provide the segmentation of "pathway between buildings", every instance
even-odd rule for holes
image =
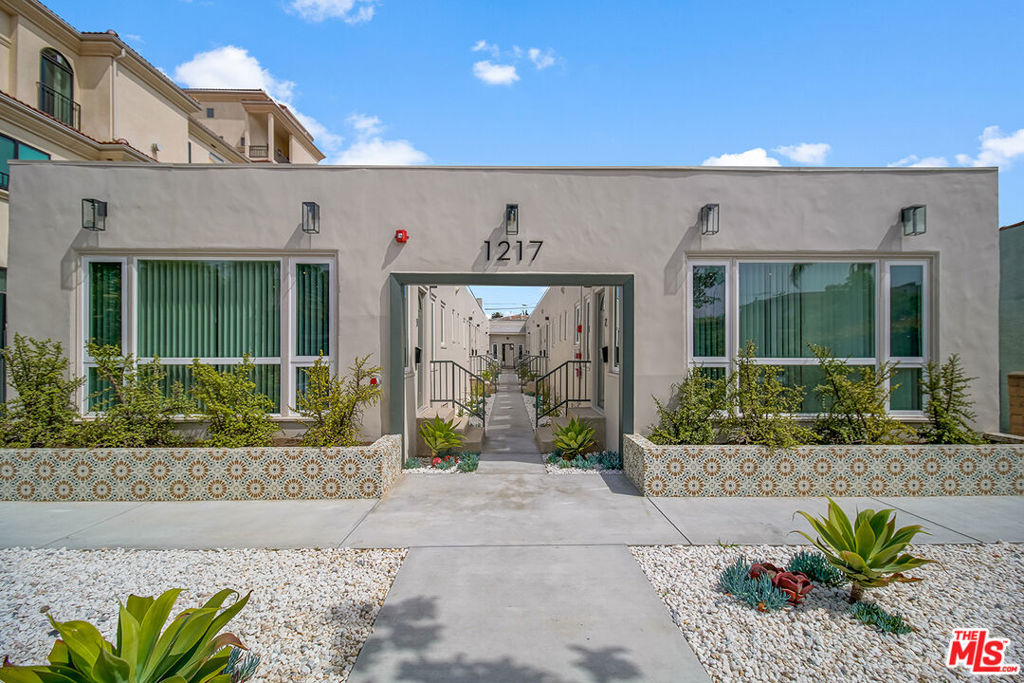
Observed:
[[[545,471],[543,460],[534,440],[534,432],[524,405],[518,379],[514,373],[500,373],[496,394],[490,403],[490,412],[478,472],[480,474],[517,474],[544,475]]]

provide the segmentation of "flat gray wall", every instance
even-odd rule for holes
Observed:
[[[1024,371],[1024,225],[1016,225],[1000,230],[1000,297],[999,301],[1000,323],[1000,364],[1001,368],[1000,383],[1001,418],[1000,422],[1001,430],[1008,433],[1010,429],[1009,402],[1007,387],[1007,373]]]
[[[737,255],[799,256],[858,254],[932,258],[932,352],[936,357],[959,352],[974,383],[980,429],[998,427],[998,290],[997,172],[993,169],[661,169],[250,167],[144,165],[59,162],[46,164],[11,164],[18,190],[11,202],[9,289],[9,330],[64,341],[78,363],[79,256],[90,253],[192,252],[205,256],[242,253],[326,253],[337,257],[339,360],[372,351],[387,358],[387,275],[391,272],[464,273],[494,272],[567,273],[633,273],[636,277],[636,428],[641,431],[655,418],[650,395],[664,396],[686,369],[686,257]],[[503,213],[507,202],[519,202],[520,240],[545,240],[538,258],[500,262],[486,259],[484,240],[504,240]],[[81,230],[80,200],[92,196],[110,202],[107,232],[94,233]],[[922,203],[928,206],[928,234],[904,239],[899,224],[899,208]],[[698,209],[709,201],[721,204],[720,234],[702,238],[697,223]],[[317,201],[321,207],[321,234],[305,235],[298,224],[301,201]],[[379,429],[387,403],[367,418],[368,433]],[[394,230],[407,228],[412,236],[405,246],[394,243]]]

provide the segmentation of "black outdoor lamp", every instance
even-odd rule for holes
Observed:
[[[925,234],[926,230],[926,205],[914,205],[901,209],[901,220],[903,227],[903,232],[904,236],[915,236]]]
[[[713,235],[719,233],[719,203],[705,204],[700,210],[700,226],[702,235]]]
[[[310,234],[319,234],[320,230],[320,207],[316,202],[308,201],[302,202],[302,219],[301,223],[303,232]]]
[[[518,214],[518,204],[506,204],[505,213],[505,223],[506,235],[518,235],[519,231]]]
[[[90,198],[82,198],[82,228],[91,231],[105,231],[107,211],[107,203],[101,200]]]

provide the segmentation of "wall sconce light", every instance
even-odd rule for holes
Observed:
[[[505,227],[507,235],[518,235],[519,231],[518,214],[518,204],[506,204],[505,213]]]
[[[303,232],[310,234],[319,234],[320,230],[320,207],[316,202],[306,201],[302,203],[302,219],[301,223]]]
[[[707,204],[700,208],[700,226],[702,235],[713,235],[719,233],[719,204]]]
[[[105,231],[107,211],[107,203],[98,199],[88,198],[82,198],[82,228],[91,231]]]
[[[926,230],[926,205],[915,205],[901,209],[901,221],[903,225],[903,232],[904,236],[915,236],[925,234]]]

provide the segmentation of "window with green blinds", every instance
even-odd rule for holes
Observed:
[[[922,319],[923,265],[891,265],[890,270],[890,355],[894,357],[922,357]]]
[[[830,347],[837,357],[856,358],[870,358],[875,356],[875,276],[873,263],[752,263],[740,262],[739,267],[739,308],[740,344],[752,339],[756,343],[759,356],[769,358],[813,358],[809,343]]]
[[[698,357],[724,357],[726,353],[726,327],[725,266],[693,266],[693,356]]]
[[[141,260],[137,262],[137,287],[138,353],[139,357],[186,358],[237,358],[247,353],[256,358],[280,357],[280,261],[223,261]]]
[[[318,264],[298,263],[296,269],[296,356],[310,356],[329,355],[329,327],[330,287],[329,264]]]
[[[88,290],[88,323],[87,342],[103,345],[112,345],[121,348],[122,340],[122,262],[107,262],[93,261],[88,264],[89,285]]]

